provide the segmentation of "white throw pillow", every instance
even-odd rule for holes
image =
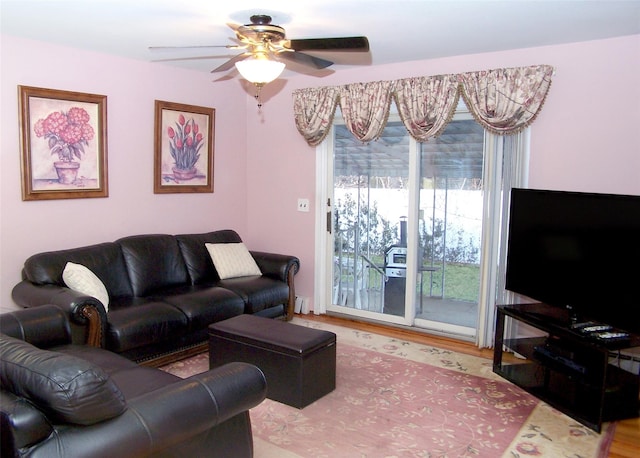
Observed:
[[[255,261],[243,243],[221,243],[217,244],[207,243],[205,245],[210,255],[214,265],[221,279],[225,279],[246,276],[262,275],[260,270]]]
[[[70,262],[67,262],[63,271],[62,276],[64,283],[71,289],[86,295],[94,297],[100,301],[104,306],[106,311],[108,311],[109,297],[106,288],[100,279],[89,269],[83,265]]]

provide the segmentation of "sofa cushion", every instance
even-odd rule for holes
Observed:
[[[107,349],[119,353],[145,346],[168,342],[186,334],[188,330],[188,321],[186,315],[173,305],[164,302],[148,300],[126,300],[122,298],[113,302],[110,309],[107,326],[106,345]]]
[[[229,243],[213,244],[207,243],[205,245],[210,255],[221,280],[232,278],[250,276],[260,276],[262,274],[255,261],[243,243]]]
[[[133,361],[115,353],[99,348],[82,345],[66,345],[52,348],[57,352],[74,356],[91,362],[99,366],[114,382],[118,387],[125,398],[129,401],[142,394],[152,391],[180,380],[180,378],[163,371],[139,365]]]
[[[155,293],[161,289],[184,284],[188,282],[186,267],[176,240],[174,236],[161,234],[150,234],[125,237],[120,239],[115,243],[120,244],[134,295],[140,297],[148,296]]]
[[[62,274],[64,283],[70,288],[83,294],[94,297],[100,301],[104,306],[106,311],[108,311],[109,297],[106,288],[99,278],[89,269],[85,265],[67,262]]]
[[[268,308],[281,304],[287,304],[289,295],[289,288],[287,284],[269,277],[238,277],[220,281],[219,285],[239,295],[244,300],[245,304],[244,313],[253,314]]]
[[[239,295],[227,289],[211,285],[199,285],[179,288],[166,293],[162,300],[173,305],[184,313],[188,319],[189,323],[189,332],[194,332],[199,330],[206,329],[209,324],[229,318],[244,313],[245,309],[245,303]]]
[[[192,282],[194,285],[213,282],[220,279],[218,275],[208,252],[205,246],[206,243],[238,243],[242,241],[239,235],[233,230],[220,230],[207,233],[195,234],[183,234],[175,236],[179,245]]]
[[[136,363],[113,352],[97,347],[87,345],[67,344],[48,348],[54,352],[72,356],[78,358],[88,361],[95,365],[100,367],[105,373],[111,377],[125,397],[125,399],[128,397],[126,392],[113,376],[118,372],[138,367]]]
[[[84,425],[91,425],[117,416],[123,413],[126,408],[126,403],[124,397],[117,386],[103,370],[87,361],[73,356],[45,350],[41,350],[26,342],[4,335],[0,335],[0,387],[11,392],[17,396],[25,397],[35,404],[55,421]]]

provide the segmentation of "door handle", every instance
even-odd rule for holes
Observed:
[[[333,233],[332,232],[331,215],[331,211],[329,211],[327,212],[326,229],[329,234]]]

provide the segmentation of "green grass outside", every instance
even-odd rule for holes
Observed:
[[[431,280],[431,275],[427,272],[423,273],[422,278],[423,295],[427,296],[430,294],[435,297],[443,297],[447,299],[477,303],[479,299],[480,271],[479,265],[475,264],[446,263],[444,279],[445,287],[444,295],[442,295],[442,276],[440,270],[435,271],[432,276],[433,288],[429,290],[429,283]],[[380,275],[371,269],[369,281],[371,286],[380,284]],[[353,281],[351,276],[343,276],[343,281]],[[374,262],[379,262],[383,266],[384,260],[374,259]],[[418,283],[417,287],[419,292],[420,285]]]
[[[473,302],[477,303],[479,299],[480,271],[479,265],[467,264],[460,264],[446,263],[445,268],[444,281],[445,285],[444,298],[448,299]],[[442,295],[442,277],[441,272],[437,271],[433,273],[433,296],[438,296]],[[429,287],[430,275],[426,272],[423,276],[423,294],[429,294]]]

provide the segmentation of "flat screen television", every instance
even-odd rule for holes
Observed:
[[[640,334],[640,320],[636,318],[640,310],[640,196],[513,188],[511,195],[506,273],[506,289],[536,301],[569,309],[573,319],[580,321],[599,321],[629,332]]]

